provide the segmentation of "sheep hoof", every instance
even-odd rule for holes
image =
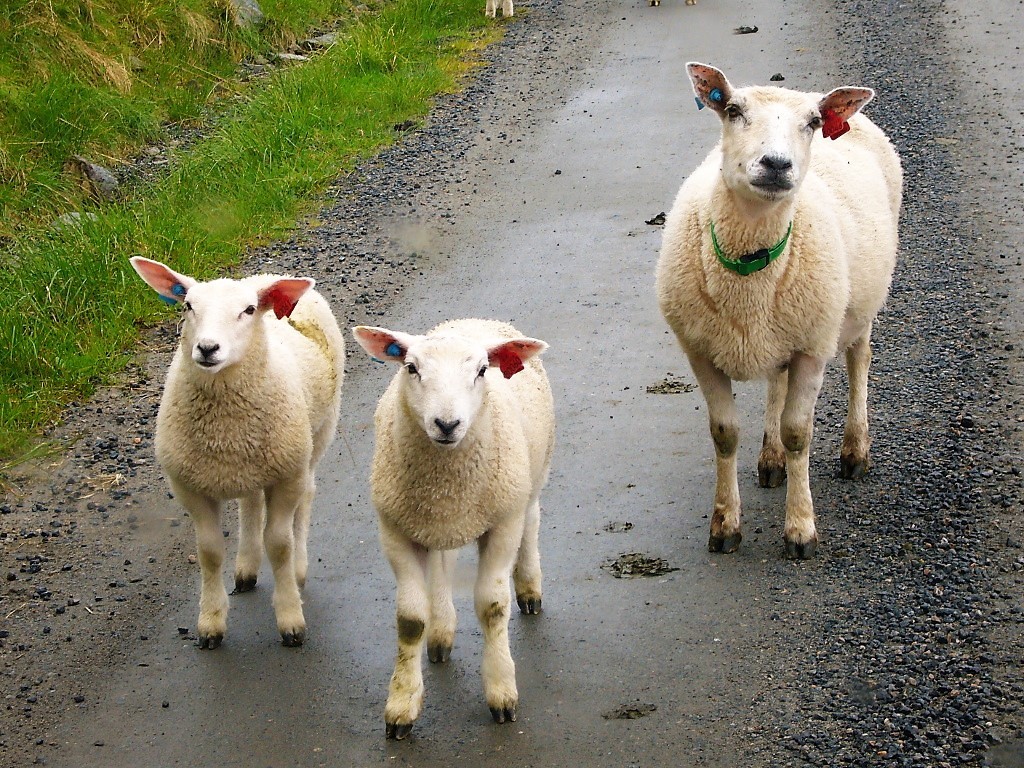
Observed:
[[[286,647],[299,647],[303,645],[305,633],[304,630],[299,630],[295,632],[282,632],[282,645]]]
[[[503,707],[491,707],[490,711],[495,723],[500,724],[507,722],[515,722],[517,717],[516,706],[514,703]]]
[[[765,488],[776,488],[782,485],[786,478],[786,470],[785,466],[764,466],[758,465],[758,479],[760,487]]]
[[[444,644],[432,644],[428,643],[428,657],[430,662],[435,663],[445,663],[449,661],[453,646]]]
[[[817,540],[813,539],[807,542],[801,543],[788,540],[785,541],[785,550],[787,559],[810,559],[814,557],[817,547]]]
[[[413,728],[413,723],[402,724],[396,723],[386,723],[386,739],[401,740],[407,737],[411,732]]]
[[[200,649],[207,650],[213,650],[219,647],[223,640],[223,634],[212,634],[210,635],[200,635],[197,644]]]
[[[537,615],[541,613],[542,605],[542,601],[541,597],[529,597],[517,595],[517,603],[522,614],[533,615]]]
[[[742,540],[742,533],[738,531],[730,536],[725,537],[712,534],[709,536],[708,549],[711,552],[727,554],[735,552],[739,547]]]
[[[848,455],[842,455],[840,459],[842,479],[858,479],[864,476],[867,472],[870,466],[870,461],[868,457],[857,459]]]
[[[254,590],[257,582],[257,575],[246,576],[236,575],[235,580],[235,586],[232,594],[237,594],[247,592]]]

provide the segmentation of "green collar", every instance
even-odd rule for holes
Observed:
[[[776,245],[767,249],[763,248],[752,253],[744,255],[735,260],[728,259],[721,249],[716,237],[714,224],[712,220],[711,225],[711,233],[714,249],[720,263],[728,269],[744,277],[765,268],[780,255],[786,247],[792,228],[792,220],[785,235]]]

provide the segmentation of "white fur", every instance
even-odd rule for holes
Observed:
[[[403,739],[420,713],[424,692],[421,663],[424,639],[431,661],[447,661],[454,641],[456,621],[451,595],[451,580],[457,548],[476,540],[480,549],[474,601],[484,637],[482,672],[486,700],[497,723],[515,719],[518,700],[514,665],[508,645],[509,576],[514,578],[517,602],[524,613],[538,613],[541,605],[541,574],[538,550],[539,496],[547,477],[554,440],[553,402],[547,378],[537,355],[548,345],[522,336],[511,325],[485,320],[448,321],[422,336],[360,326],[352,330],[357,341],[373,357],[403,364],[377,405],[376,444],[371,480],[373,502],[378,512],[382,545],[397,580],[398,653],[385,710],[387,736]]]
[[[199,282],[155,262],[137,257],[130,260],[141,277],[161,295],[184,303],[181,339],[168,372],[157,420],[156,453],[173,491],[194,520],[202,579],[198,633],[201,648],[217,648],[226,632],[228,600],[221,571],[225,547],[220,522],[222,501],[240,499],[239,542],[235,571],[236,592],[254,588],[264,545],[275,574],[274,604],[278,628],[286,645],[301,645],[305,632],[300,593],[307,574],[306,542],[315,487],[314,470],[334,436],[338,418],[344,363],[344,339],[327,303],[312,287],[313,280],[270,275]]]
[[[855,113],[874,96],[870,89],[841,87],[824,96],[771,87],[733,88],[721,71],[693,62],[687,67],[699,100],[722,118],[722,141],[683,184],[667,219],[657,273],[657,291],[661,310],[686,353],[706,399],[717,458],[717,484],[709,547],[714,551],[733,551],[740,541],[740,502],[736,474],[737,419],[730,380],[769,379],[769,389],[759,473],[761,485],[778,485],[788,471],[785,537],[788,556],[812,556],[818,540],[807,473],[814,407],[827,360],[844,350],[850,379],[849,409],[841,456],[844,477],[859,475],[870,464],[866,396],[872,322],[886,297],[896,261],[898,220],[902,191],[902,173],[898,157],[888,139],[867,117]],[[712,220],[721,249],[732,259],[780,243],[791,221],[793,231],[782,255],[762,270],[743,277],[721,266],[713,248],[710,230]],[[829,110],[849,121],[850,131],[834,140],[825,139],[818,130]]]
[[[499,0],[486,0],[485,15],[491,18],[495,18],[497,10],[499,6]],[[512,17],[514,12],[513,7],[513,0],[501,0],[500,4],[502,8],[503,17],[508,18]]]

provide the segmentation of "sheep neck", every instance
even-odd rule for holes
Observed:
[[[742,275],[749,274],[764,268],[785,251],[794,220],[795,196],[776,202],[760,200],[754,201],[729,189],[720,180],[708,212],[710,225],[714,226],[713,248],[722,266]],[[744,266],[736,270],[732,264],[756,263],[757,269]]]
[[[710,227],[713,247],[720,263],[727,269],[742,276],[746,276],[765,268],[781,254],[787,245],[792,228],[792,221],[781,241],[769,248],[762,248],[757,251],[743,255],[736,259],[731,259],[722,251],[716,236],[714,221],[712,221]]]

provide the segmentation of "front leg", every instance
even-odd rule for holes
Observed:
[[[716,452],[716,489],[708,547],[711,552],[731,553],[737,549],[742,539],[740,520],[740,500],[737,475],[738,418],[732,394],[731,380],[708,359],[695,354],[689,354],[689,360],[708,407],[709,425]]]
[[[518,694],[515,676],[515,665],[510,652],[508,630],[511,603],[510,576],[523,535],[524,520],[521,515],[505,521],[483,535],[479,541],[479,563],[474,593],[476,613],[482,629],[484,642],[481,670],[486,699],[495,723],[515,722],[517,716]]]
[[[788,481],[784,538],[787,558],[812,558],[817,546],[817,536],[809,480],[809,451],[812,434],[815,404],[822,384],[826,360],[798,353],[791,360],[789,372],[789,386],[781,423],[781,436],[787,452]]]
[[[426,626],[429,618],[430,604],[427,589],[427,551],[381,520],[380,535],[383,550],[389,561],[397,582],[397,622],[398,649],[385,710],[386,738],[391,739],[403,739],[410,733],[422,707],[424,696],[424,687],[422,673],[422,653]]]
[[[220,505],[218,501],[204,495],[193,492],[171,479],[172,491],[187,510],[194,523],[201,577],[200,609],[197,630],[199,647],[205,649],[215,649],[219,647],[226,633],[228,608],[228,595],[223,581],[222,568],[225,555],[224,539],[220,523]]]

